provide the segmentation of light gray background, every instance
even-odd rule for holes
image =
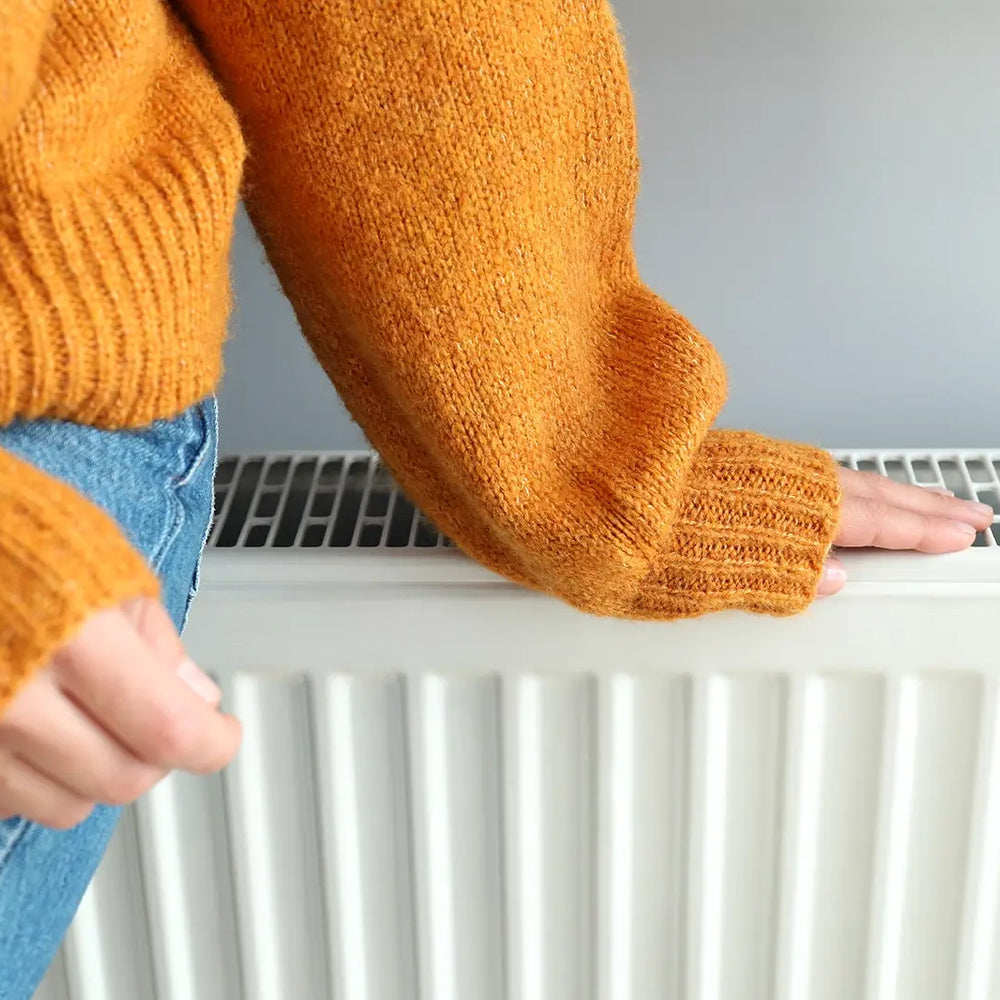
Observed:
[[[996,384],[1000,378],[1000,308],[1000,4],[964,0],[848,0],[724,3],[701,0],[616,0],[636,89],[644,169],[636,241],[646,282],[690,317],[716,343],[730,366],[731,398],[723,423],[831,446],[1000,446]],[[363,441],[308,352],[244,217],[239,218],[233,265],[237,303],[222,395],[224,450],[352,447]]]

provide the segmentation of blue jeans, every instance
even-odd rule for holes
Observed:
[[[178,628],[182,628],[196,586],[200,557],[211,521],[217,434],[216,406],[213,398],[195,406],[179,416],[137,431],[109,432],[60,421],[21,421],[0,429],[0,446],[71,484],[113,516],[136,547],[145,555],[162,580],[164,604]],[[87,820],[71,830],[60,833],[19,818],[0,821],[0,999],[29,1000],[54,955],[107,846],[120,810],[99,805]]]

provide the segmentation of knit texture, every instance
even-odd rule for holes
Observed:
[[[834,463],[824,452],[752,436],[709,432],[725,397],[724,369],[708,341],[640,281],[631,244],[638,171],[635,117],[623,54],[610,6],[602,0],[372,0],[182,1],[240,120],[249,149],[246,200],[276,272],[321,363],[404,487],[463,548],[485,564],[522,583],[599,614],[666,619],[729,607],[789,615],[810,602],[837,524],[840,497]]]
[[[630,245],[638,171],[634,114],[618,33],[605,0],[173,0],[0,0],[0,420],[53,416],[117,429],[173,415],[216,387],[228,305],[227,255],[240,183],[264,246],[314,351],[353,413],[412,497],[471,555],[514,580],[598,614],[667,619],[731,607],[786,615],[807,606],[836,528],[839,495],[835,465],[821,450],[710,429],[726,396],[724,370],[714,350],[689,323],[642,284]],[[0,701],[92,610],[151,587],[150,575],[110,521],[66,487],[0,456]]]
[[[158,596],[159,584],[142,557],[128,543],[110,517],[95,505],[82,502],[77,492],[8,452],[0,452],[0,495],[3,499],[0,520],[0,550],[4,571],[0,597],[0,693],[0,707],[8,701],[21,683],[79,628],[96,608],[108,607],[135,596]]]

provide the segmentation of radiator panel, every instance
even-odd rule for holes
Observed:
[[[1000,595],[1000,524],[981,535],[973,551],[942,559],[853,555],[847,591],[789,622],[727,614],[665,626],[596,620],[513,587],[466,561],[398,491],[376,457],[350,454],[248,456],[224,461],[219,469],[216,520],[186,641],[196,659],[216,675],[245,728],[245,747],[222,777],[173,776],[129,812],[41,991],[40,1000],[565,1000],[987,1000],[1000,994],[1000,659],[989,631]],[[844,464],[982,499],[1000,510],[1000,452],[846,452]]]
[[[245,746],[224,779],[170,778],[125,821],[40,996],[48,1000],[135,1000],[139,998],[331,996],[348,1000],[581,997],[587,1000],[769,1000],[786,997],[932,998],[990,996],[995,980],[997,863],[995,846],[978,823],[996,824],[995,782],[984,779],[996,751],[995,686],[968,672],[896,677],[850,672],[833,676],[636,674],[617,670],[600,674],[422,675],[333,672],[318,681],[298,673],[233,673],[225,687],[246,728]]]

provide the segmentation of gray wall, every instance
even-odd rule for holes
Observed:
[[[644,169],[636,242],[645,279],[712,337],[729,364],[732,390],[722,422],[831,446],[858,445],[1000,445],[994,386],[1000,373],[997,285],[1000,269],[1000,6],[966,0],[833,0],[728,4],[707,0],[616,0],[636,87]],[[243,218],[233,254],[237,301],[222,398],[225,449],[349,447],[362,441],[311,359]],[[292,377],[274,381],[274,373],[290,363]]]

